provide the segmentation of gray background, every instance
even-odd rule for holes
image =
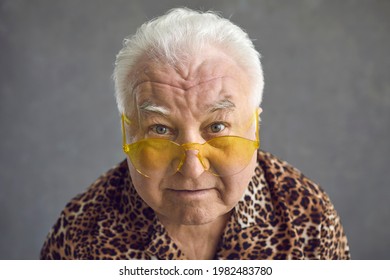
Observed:
[[[324,187],[338,210],[350,242],[352,257],[356,259],[390,259],[390,189],[389,182],[390,74],[390,1],[274,1],[118,1],[40,1],[2,0],[0,7],[0,259],[35,259],[47,233],[67,201],[82,191],[103,172],[124,158],[121,149],[120,124],[113,95],[111,76],[115,56],[121,47],[122,39],[145,21],[161,14],[170,8],[178,6],[217,10],[245,29],[255,41],[256,46],[262,53],[266,85],[264,95],[261,136],[262,148],[293,164],[309,177]]]

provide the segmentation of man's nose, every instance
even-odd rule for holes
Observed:
[[[182,175],[188,178],[192,178],[195,179],[197,178],[205,172],[205,170],[198,156],[199,151],[195,149],[187,149],[186,151],[186,155],[183,163],[179,171]]]

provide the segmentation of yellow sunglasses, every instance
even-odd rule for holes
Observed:
[[[125,128],[125,122],[129,124],[132,122],[122,113],[123,151],[128,155],[133,166],[140,174],[148,178],[153,177],[161,178],[173,175],[181,169],[186,159],[186,151],[191,150],[198,150],[197,157],[205,170],[216,176],[232,176],[242,171],[249,164],[255,150],[258,149],[260,144],[258,132],[258,118],[255,112],[256,126],[256,140],[251,140],[237,136],[221,136],[213,138],[202,144],[196,143],[190,143],[180,144],[166,139],[158,138],[150,138],[141,140],[131,144],[127,144]]]

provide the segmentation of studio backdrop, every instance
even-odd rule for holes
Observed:
[[[102,1],[0,0],[0,259],[37,259],[46,235],[67,202],[77,194],[85,190],[101,173],[122,160],[120,120],[115,104],[113,83],[111,77],[116,53],[121,49],[123,37],[133,33],[144,22],[164,13],[172,7],[185,6],[195,9],[219,11],[248,32],[261,54],[265,75],[265,86],[261,127],[261,148],[289,162],[326,190],[341,217],[350,244],[352,259],[390,259],[390,186],[388,177],[390,162],[390,1],[283,0],[221,1],[193,0],[181,1],[127,0]]]

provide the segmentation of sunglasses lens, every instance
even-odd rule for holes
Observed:
[[[180,163],[184,158],[185,154],[181,146],[165,139],[145,139],[130,145],[127,153],[134,167],[142,174],[147,177],[161,177],[173,175],[177,170]]]
[[[230,176],[239,173],[249,164],[254,152],[258,147],[258,142],[235,136],[224,136],[212,139],[200,146],[199,150],[198,157],[205,170],[217,176]],[[126,146],[126,151],[133,165],[139,173],[147,177],[157,177],[161,178],[173,175],[178,171],[185,160],[186,153],[183,147],[171,141],[163,139],[146,139]]]
[[[252,158],[254,152],[258,146],[258,141],[253,141],[239,137],[231,136],[222,136],[224,137],[219,137],[209,140],[205,145],[202,151],[202,158],[206,159],[207,163],[209,167],[208,171],[217,176],[228,176],[236,174],[242,171],[249,163]]]

